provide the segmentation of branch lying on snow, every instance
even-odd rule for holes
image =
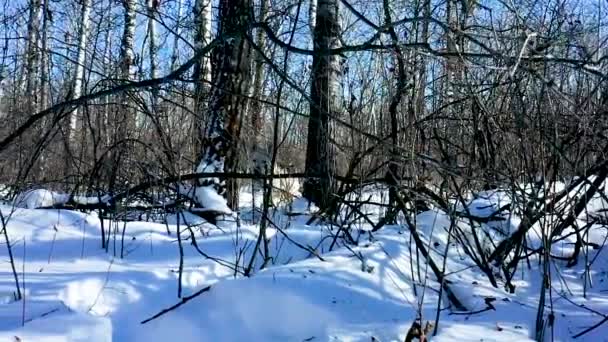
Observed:
[[[53,313],[58,312],[61,308],[58,307],[45,312],[37,316],[28,318],[29,319],[24,320],[24,323],[28,323],[33,321],[37,319],[43,318]]]
[[[269,179],[300,178],[311,178],[310,174],[302,173],[292,173],[268,175],[254,173],[222,172],[208,172],[204,173],[194,173],[175,176],[171,176],[156,180],[142,183],[128,190],[113,197],[115,201],[128,197],[129,194],[140,192],[154,186],[169,184],[181,181],[192,180],[203,178],[209,178],[218,177],[226,179],[256,179],[260,180]],[[332,178],[344,183],[357,184],[361,182],[361,180],[357,178],[342,177],[337,175],[333,175]],[[321,175],[313,178],[320,178],[327,177],[327,175]]]
[[[478,223],[489,223],[494,222],[507,221],[507,218],[500,216],[500,210],[488,216],[477,216],[475,215],[458,212],[455,213],[455,216],[460,218],[467,219],[474,221]]]
[[[456,296],[450,287],[445,276],[435,263],[433,259],[417,231],[416,226],[410,222],[405,203],[402,197],[398,193],[396,198],[399,209],[402,211],[407,221],[407,225],[409,229],[412,238],[414,239],[416,247],[422,254],[427,261],[435,276],[445,291],[450,303],[459,311],[468,311],[466,307]]]
[[[319,253],[316,248],[313,248],[309,246],[308,247],[301,244],[289,237],[289,235],[269,218],[269,217],[266,216],[266,220],[276,229],[290,242],[296,246],[308,252],[312,255],[319,259],[320,261],[325,262],[325,260]]]
[[[548,212],[552,210],[556,205],[572,191],[583,183],[586,178],[581,176],[573,182],[565,189],[553,196],[552,200],[535,213],[527,213],[533,217],[524,218],[516,231],[508,238],[504,240],[497,246],[488,259],[488,262],[499,261],[504,260],[514,247],[518,245],[523,239],[528,231]],[[573,223],[576,218],[595,194],[608,174],[608,160],[604,160],[592,167],[583,174],[590,175],[597,173],[597,177],[585,194],[576,204],[574,209],[574,213],[569,215],[556,229],[555,232],[561,232],[564,228]]]
[[[111,208],[119,201],[132,195],[156,186],[164,186],[178,182],[203,178],[220,177],[226,179],[274,179],[297,178],[311,178],[311,176],[304,173],[294,173],[267,175],[252,173],[224,172],[208,172],[206,173],[192,173],[183,175],[171,176],[141,183],[127,190],[113,196],[105,195],[102,201],[92,201],[88,203],[83,203],[76,200],[79,196],[72,196],[69,200],[50,206],[43,207],[46,209],[56,209],[66,205],[81,209],[88,209]],[[335,179],[344,183],[355,184],[359,183],[361,180],[357,178],[353,178],[338,176],[331,176]],[[319,176],[317,178],[327,177],[325,176]]]
[[[577,338],[588,333],[589,332],[595,329],[603,324],[608,321],[608,317],[606,317],[594,325],[572,336],[572,338]]]
[[[177,303],[169,307],[162,310],[156,314],[140,322],[140,324],[145,324],[177,308],[205,292],[207,292],[211,289],[211,285],[208,286],[201,289],[189,296],[183,297],[180,302]]]

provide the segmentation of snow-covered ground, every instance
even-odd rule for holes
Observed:
[[[62,210],[15,208],[7,204],[0,207],[5,218],[21,287],[26,296],[24,301],[14,301],[15,285],[5,243],[0,246],[0,341],[85,341],[89,342],[166,341],[402,341],[420,309],[423,321],[434,321],[438,308],[438,284],[422,256],[418,264],[416,249],[405,225],[388,226],[371,235],[366,232],[371,227],[363,220],[357,225],[359,246],[345,246],[340,240],[332,247],[336,230],[320,224],[306,226],[308,205],[298,198],[290,210],[304,215],[287,215],[285,210],[278,209],[268,230],[271,259],[265,268],[246,278],[241,273],[249,264],[259,227],[251,223],[251,193],[241,196],[241,223],[221,222],[218,227],[207,224],[191,215],[169,216],[165,222],[104,222],[103,226],[111,230],[108,252],[101,248],[101,223],[96,215]],[[517,287],[514,294],[493,286],[452,240],[446,262],[448,279],[457,297],[473,312],[485,309],[489,301],[494,309],[472,314],[454,312],[445,298],[441,301],[438,333],[431,341],[533,341],[542,272],[533,258],[529,265],[521,266],[514,283]],[[557,259],[552,265],[553,288],[548,292],[545,313],[555,311],[554,340],[569,341],[573,335],[602,320],[608,313],[608,253],[590,249],[589,260],[597,256],[592,269],[592,285],[583,297],[584,260],[571,269]],[[415,222],[437,264],[442,265],[450,218],[436,209],[417,215]],[[177,233],[180,228],[184,257],[182,282],[184,298],[211,284],[210,290],[144,325],[140,322],[177,303],[180,252]],[[495,194],[474,199],[469,206],[472,215],[489,216],[501,205],[502,197]],[[577,340],[608,341],[608,324],[597,328]],[[517,217],[507,217],[499,226],[508,236],[519,222]],[[591,237],[600,243],[606,236],[606,228],[596,226]],[[572,248],[565,239],[561,253]],[[254,265],[258,269],[264,261],[258,256]],[[192,234],[200,251],[192,244]]]

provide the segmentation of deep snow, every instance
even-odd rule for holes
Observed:
[[[371,227],[364,221],[357,223],[359,246],[345,246],[340,242],[330,251],[335,231],[324,225],[306,226],[310,206],[298,198],[290,209],[280,208],[272,214],[274,225],[268,228],[270,250],[273,258],[268,267],[247,278],[225,265],[236,264],[241,272],[249,262],[259,226],[252,224],[251,193],[242,193],[240,227],[233,221],[220,222],[219,227],[212,226],[189,214],[167,216],[166,222],[103,222],[113,230],[108,252],[101,249],[100,221],[96,215],[60,210],[15,208],[8,204],[0,206],[4,216],[9,218],[7,226],[26,302],[13,300],[15,287],[5,244],[0,245],[0,341],[240,341],[372,341],[402,341],[420,306],[424,321],[435,319],[439,286],[423,259],[417,269],[415,248],[405,225],[388,226],[371,236],[366,231]],[[525,341],[533,339],[541,273],[533,259],[530,267],[521,267],[515,282],[517,288],[515,294],[491,287],[483,275],[456,245],[450,245],[447,263],[448,277],[456,294],[471,311],[485,309],[488,297],[495,308],[478,314],[453,314],[446,299],[442,301],[438,334],[431,341]],[[583,298],[583,263],[568,269],[563,261],[555,261],[552,266],[553,288],[551,292],[555,317],[554,339],[568,342],[573,335],[603,319],[602,314],[608,314],[607,252],[591,250],[589,258],[599,254],[592,268],[593,285]],[[415,221],[437,264],[442,265],[450,218],[438,209],[418,214]],[[178,221],[185,253],[182,284],[184,297],[212,283],[211,290],[163,316],[144,325],[139,322],[177,302],[179,257],[177,237]],[[492,215],[505,197],[490,193],[468,202],[471,213],[478,216]],[[586,341],[608,341],[607,324],[578,339]],[[509,216],[499,227],[507,236],[518,223],[518,218]],[[589,238],[601,242],[606,236],[606,227],[596,226]],[[571,248],[566,239],[553,253],[567,253]],[[190,242],[191,232],[195,235],[198,246],[209,258],[199,254]],[[121,234],[124,227],[125,233],[123,255],[121,259]],[[370,196],[380,198],[379,191],[370,191]],[[260,266],[263,258],[258,257],[255,265]]]

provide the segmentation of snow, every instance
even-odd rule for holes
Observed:
[[[198,203],[204,206],[203,210],[215,212],[225,214],[231,214],[232,210],[228,207],[226,199],[222,196],[218,194],[212,184],[207,186],[199,186],[195,188],[195,197]]]
[[[0,341],[85,341],[89,342],[164,341],[371,341],[402,341],[419,310],[424,321],[434,321],[437,308],[439,284],[412,241],[404,224],[385,227],[372,235],[365,233],[372,228],[365,222],[358,222],[356,227],[361,229],[358,246],[346,245],[339,239],[333,244],[337,228],[328,224],[305,225],[315,208],[299,197],[294,200],[291,209],[280,207],[271,210],[267,237],[271,259],[262,270],[263,258],[257,255],[252,278],[241,275],[250,261],[259,232],[259,218],[242,215],[240,222],[223,221],[214,226],[187,212],[167,215],[165,222],[104,222],[103,227],[111,232],[107,252],[101,248],[101,220],[95,215],[64,210],[32,209],[55,201],[56,196],[50,191],[36,191],[18,208],[6,205],[0,207],[5,217],[10,217],[7,227],[20,279],[25,288],[25,302],[14,299],[14,280],[4,245],[0,245]],[[438,334],[431,341],[533,341],[542,275],[537,261],[521,266],[514,280],[516,291],[512,293],[492,287],[452,238],[446,261],[447,278],[454,293],[471,311],[487,309],[488,299],[494,308],[476,314],[451,312],[447,298],[442,299]],[[590,249],[590,259],[597,256],[592,272],[593,287],[583,287],[584,262],[567,269],[560,260],[552,263],[552,293],[556,322],[553,333],[556,341],[569,341],[573,335],[603,319],[598,313],[608,314],[608,253]],[[451,217],[437,208],[415,216],[416,227],[436,263],[442,265]],[[184,255],[182,282],[184,297],[211,284],[211,289],[176,309],[142,326],[141,321],[178,302],[179,247],[177,238],[178,222]],[[508,200],[505,193],[490,192],[471,197],[467,204],[471,215],[489,217]],[[600,244],[608,237],[606,228],[596,224],[586,239]],[[602,341],[608,332],[608,325],[600,327],[578,339],[582,341]],[[382,188],[370,188],[361,195],[371,203],[385,199]],[[241,213],[246,212],[257,195],[245,192],[241,194]],[[214,203],[216,193],[199,186],[195,196],[203,196],[206,203]],[[360,209],[378,217],[382,209],[370,203]],[[466,219],[459,219],[459,227],[467,234],[473,233]],[[565,243],[572,238],[555,249],[554,253],[566,253],[573,247]],[[199,248],[206,256],[201,255],[192,244],[192,233]],[[226,210],[218,200],[217,209]],[[489,231],[497,227],[481,226]],[[602,203],[598,197],[597,211]]]
[[[46,317],[41,317],[28,322],[24,327],[15,329],[14,331],[9,333],[0,331],[0,338],[2,341],[28,341],[51,342],[112,342],[112,331],[111,320],[108,318],[91,316],[91,315],[70,312],[64,308],[53,312]]]
[[[193,196],[196,202],[201,206],[203,211],[210,211],[222,214],[232,214],[232,210],[228,207],[226,199],[217,192],[222,182],[218,177],[205,178],[212,184],[206,185],[199,185],[195,187]],[[207,173],[222,172],[224,169],[224,159],[213,160],[209,154],[207,154],[201,160],[197,166],[196,171],[198,173]]]
[[[14,204],[18,207],[34,209],[35,208],[46,207],[50,207],[56,204],[61,204],[67,202],[69,198],[69,196],[44,189],[34,189],[22,193],[17,196]]]
[[[70,200],[75,203],[85,205],[103,203],[108,203],[112,197],[106,194],[100,197],[75,196],[71,196],[67,194],[52,191],[45,189],[32,189],[23,192],[17,195],[14,202],[16,207],[33,209],[38,208],[51,207],[57,205],[62,205],[68,203]]]

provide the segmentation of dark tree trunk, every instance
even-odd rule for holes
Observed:
[[[335,191],[336,186],[333,177],[335,170],[335,153],[330,142],[330,115],[338,116],[341,111],[341,93],[340,89],[342,76],[341,57],[337,55],[328,55],[326,51],[341,47],[340,39],[341,31],[339,12],[339,0],[319,0],[317,6],[314,35],[314,48],[315,54],[313,58],[311,95],[310,116],[308,127],[308,138],[306,158],[306,172],[309,177],[304,184],[304,196],[325,210],[331,201],[331,196]]]
[[[215,76],[214,89],[209,106],[209,124],[199,164],[196,172],[232,172],[238,170],[238,148],[243,114],[247,112],[248,101],[245,95],[248,93],[250,81],[250,68],[251,48],[245,35],[250,28],[252,17],[252,5],[250,0],[221,0],[220,5],[220,36],[227,38],[217,48],[214,52]],[[225,180],[214,178],[199,179],[196,195],[199,205],[205,208],[216,209],[217,202],[211,204],[208,195],[211,191],[226,198],[228,207],[234,209],[238,208],[238,182],[234,179],[229,180],[227,185]]]
[[[113,144],[119,145],[111,154],[109,159],[111,163],[110,167],[111,169],[109,183],[110,191],[114,191],[115,186],[121,172],[121,162],[123,157],[127,154],[128,148],[123,140],[127,138],[131,132],[135,127],[135,117],[130,108],[128,95],[124,93],[120,95],[120,108],[118,108],[116,115]],[[136,0],[123,0],[124,16],[124,28],[120,50],[120,77],[123,82],[130,82],[134,77],[134,69],[133,71],[135,57],[133,48],[134,44],[135,27],[136,21],[135,12]]]
[[[389,186],[389,201],[391,206],[388,211],[386,217],[386,223],[391,224],[395,223],[396,216],[397,212],[395,204],[397,203],[399,181],[401,170],[400,163],[400,153],[398,135],[399,126],[398,123],[398,113],[406,88],[406,77],[404,56],[401,49],[396,48],[395,52],[396,76],[396,90],[392,97],[389,107],[390,123],[391,130],[390,135],[392,146],[390,154],[388,169],[386,176],[386,180]],[[392,24],[390,5],[389,0],[384,0],[384,11],[385,25]],[[394,46],[399,46],[399,38],[393,27],[389,25],[388,33]]]
[[[26,110],[28,111],[27,115],[32,115],[38,108],[38,94],[36,90],[38,77],[39,57],[39,34],[40,18],[41,0],[33,0],[29,2],[30,8],[28,26],[28,37],[26,57],[26,95],[28,99]]]

